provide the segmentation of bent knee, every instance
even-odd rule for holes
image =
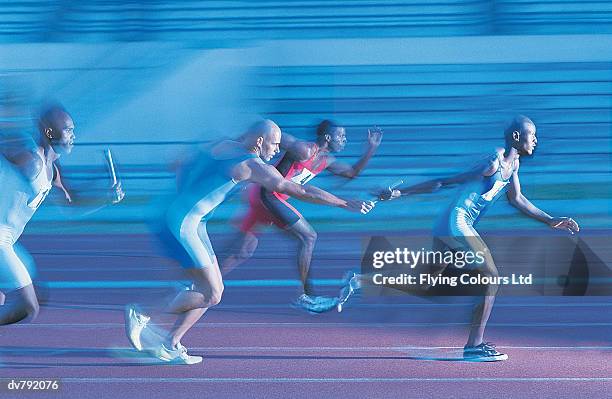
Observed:
[[[306,245],[314,245],[318,237],[317,233],[313,230],[300,234],[300,240]]]
[[[213,285],[213,286],[201,291],[203,294],[202,307],[206,308],[218,305],[221,301],[223,295],[224,289],[224,285],[221,281],[221,283]]]
[[[218,305],[221,301],[223,295],[224,287],[222,286],[221,285],[220,289],[213,289],[210,296],[208,303],[209,306],[214,306]]]

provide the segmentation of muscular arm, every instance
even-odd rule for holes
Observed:
[[[383,133],[381,129],[376,127],[368,130],[368,147],[364,153],[354,165],[350,165],[346,163],[336,161],[336,159],[331,157],[327,168],[332,174],[351,179],[357,177],[367,165],[369,161],[375,153],[381,142]]]
[[[530,202],[522,193],[518,174],[519,164],[513,173],[508,187],[507,196],[510,204],[528,216],[541,222],[549,224],[553,221],[553,217],[541,210]]]
[[[431,192],[435,191],[440,188],[445,188],[475,180],[483,176],[489,176],[495,172],[497,165],[494,158],[488,158],[476,164],[473,168],[466,172],[451,176],[442,178],[438,178],[414,185],[400,187],[396,189],[403,195],[407,195]]]
[[[332,174],[350,179],[357,177],[366,166],[369,161],[374,154],[377,148],[369,147],[359,160],[353,165],[346,163],[337,161],[335,158],[330,157],[331,163],[327,166],[327,170],[329,170]]]
[[[483,176],[490,176],[496,172],[498,165],[496,158],[492,157],[488,157],[475,165],[471,169],[466,172],[444,178],[439,179],[441,187],[445,187],[460,184],[466,183],[470,181],[476,180]]]
[[[268,190],[284,194],[309,202],[344,208],[348,205],[347,201],[314,186],[307,185],[301,186],[284,178],[273,166],[258,162],[254,161],[249,164],[251,172],[250,181],[261,185]]]

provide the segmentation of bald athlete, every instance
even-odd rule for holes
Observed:
[[[483,252],[484,262],[474,264],[481,276],[490,278],[494,281],[499,274],[489,249],[474,227],[480,218],[504,191],[511,205],[530,217],[556,229],[567,231],[573,234],[579,231],[579,225],[570,217],[553,217],[536,207],[522,194],[518,171],[520,157],[532,155],[537,145],[536,127],[532,120],[525,116],[519,115],[513,119],[504,132],[505,147],[496,149],[493,154],[469,171],[452,177],[422,183],[423,187],[429,185],[432,190],[457,184],[461,184],[461,190],[456,198],[439,218],[434,229],[434,250],[443,251],[448,250],[457,252],[472,253]],[[484,341],[484,331],[491,312],[499,284],[487,284],[484,296],[475,304],[469,337],[464,348],[464,359],[472,361],[495,361],[506,360],[508,356],[497,351],[494,345]],[[369,278],[356,274],[344,290],[343,301],[358,287],[369,282]],[[408,189],[401,188],[390,192],[381,193],[381,199],[393,199],[409,193]],[[430,272],[434,274],[442,273],[448,265],[439,265],[440,269]],[[426,290],[430,287],[420,287]]]
[[[66,199],[70,201],[70,196],[62,183],[57,162],[62,155],[69,155],[72,151],[75,138],[73,120],[66,110],[58,105],[53,105],[42,111],[38,121],[38,131],[34,136],[2,143],[0,147],[0,290],[7,298],[7,303],[0,307],[0,324],[10,324],[25,320],[32,321],[39,313],[39,305],[30,274],[24,263],[30,258],[26,251],[16,243],[28,222],[45,199],[52,187],[57,187],[63,191]],[[119,185],[111,189],[116,191],[117,196],[114,202],[118,202],[124,197]]]
[[[269,119],[255,123],[238,141],[223,141],[213,146],[208,153],[200,155],[181,176],[178,192],[166,211],[164,225],[168,232],[166,246],[175,243],[183,252],[175,256],[187,271],[193,283],[191,290],[180,292],[164,311],[178,316],[176,323],[156,347],[154,353],[160,360],[182,364],[194,364],[202,361],[202,357],[189,355],[181,340],[187,331],[202,317],[206,310],[220,302],[224,288],[220,269],[206,230],[206,224],[214,211],[241,184],[249,182],[257,183],[269,190],[293,196],[309,202],[338,207],[353,212],[368,213],[375,205],[369,201],[345,200],[313,186],[307,185],[302,186],[284,178],[274,167],[265,163],[280,151],[281,129]],[[150,320],[150,316],[141,313],[135,305],[127,305],[126,310],[126,332],[131,343],[138,351],[143,349],[141,335]]]

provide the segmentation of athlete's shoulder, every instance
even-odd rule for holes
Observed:
[[[260,157],[256,156],[251,156],[247,158],[241,163],[243,163],[247,166],[252,166],[259,167],[268,166],[272,167],[272,165],[266,164]]]
[[[325,163],[325,168],[326,168],[331,165],[337,161],[337,158],[332,154],[328,152],[326,152],[322,154],[322,159],[321,161]]]
[[[246,153],[247,152],[243,145],[239,142],[231,140],[223,140],[213,144],[207,151],[212,158],[222,160],[228,159],[235,158]]]
[[[281,177],[280,175],[274,166],[266,163],[260,157],[255,157],[244,160],[234,167],[233,177],[238,181],[249,181],[255,183],[262,183],[275,175]]]
[[[292,159],[296,161],[305,161],[311,159],[318,151],[318,146],[316,143],[307,141],[297,140],[291,147],[287,149],[285,156],[288,156]]]
[[[2,154],[7,161],[11,164],[27,179],[32,180],[38,176],[44,166],[44,163],[42,158],[36,150],[36,149],[29,146],[25,146],[21,147],[17,146],[7,146],[2,149]]]
[[[517,157],[514,161],[514,169],[513,167],[514,172],[517,172],[519,170],[520,164],[520,159]]]
[[[499,160],[503,153],[503,148],[495,148],[495,150],[484,155],[479,163],[479,164],[484,176],[489,176],[495,173],[499,166]]]
[[[256,156],[251,156],[250,153],[248,157],[247,155],[235,164],[234,169],[238,170],[243,177],[244,178],[249,178],[244,176],[250,175],[254,172],[256,173],[261,170],[265,167],[271,165],[266,164],[260,157]]]
[[[307,155],[309,159],[310,158],[319,152],[319,146],[317,143],[313,142],[305,142],[305,147],[307,151]]]
[[[495,150],[494,154],[491,155],[491,164],[495,166],[496,170],[499,165],[500,159],[503,159],[505,153],[505,149],[501,147],[496,147]],[[515,158],[512,165],[513,171],[517,171],[520,164],[518,156],[517,158]]]

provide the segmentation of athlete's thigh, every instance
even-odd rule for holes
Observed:
[[[463,252],[463,257],[472,252],[471,257],[478,259],[484,259],[484,264],[478,263],[472,264],[470,268],[494,267],[493,261],[488,247],[467,217],[464,212],[456,211],[449,213],[445,219],[444,223],[439,223],[434,232],[434,250],[442,251],[449,250],[456,253]]]
[[[467,266],[468,269],[494,269],[495,265],[490,251],[487,245],[479,234],[472,225],[462,225],[452,230],[451,235],[440,237],[435,237],[434,244],[441,250],[446,249],[456,253],[463,252],[462,259],[466,259],[467,254],[471,254],[470,258],[478,260],[482,258],[483,262],[475,262]]]
[[[209,237],[207,230],[207,226],[205,222],[201,222],[198,226],[198,235],[207,253],[210,260],[209,268],[215,273],[216,277],[215,279],[220,282],[222,281],[222,276],[216,255]]]
[[[262,188],[260,192],[260,201],[261,205],[260,220],[276,225],[277,227],[285,229],[294,224],[302,217],[301,213],[292,205],[278,194],[273,192],[270,192]]]
[[[12,245],[2,245],[0,248],[0,290],[5,292],[17,290],[32,284],[32,280],[27,268],[16,253]]]
[[[180,245],[184,250],[188,256],[187,263],[183,262],[182,266],[187,269],[194,268],[209,268],[216,264],[216,257],[206,231],[205,223],[202,222],[197,225],[188,229],[182,229],[178,238]]]

